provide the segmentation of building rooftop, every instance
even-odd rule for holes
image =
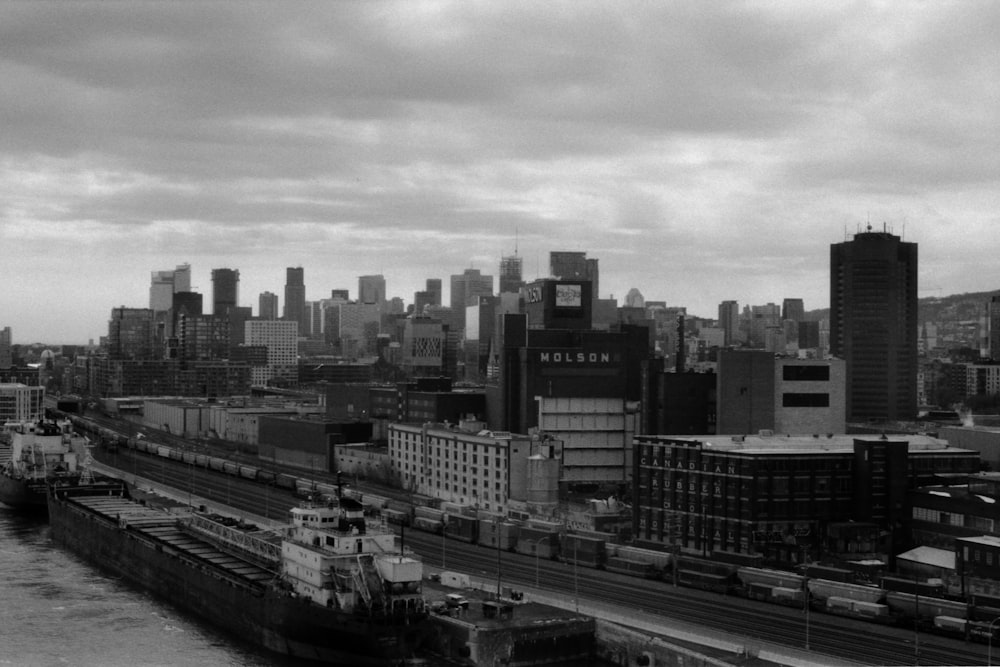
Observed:
[[[937,567],[949,570],[955,570],[955,555],[954,551],[925,546],[921,546],[900,554],[896,557],[899,559]]]
[[[980,535],[982,536],[964,537],[955,537],[957,543],[959,541],[964,542],[968,542],[995,547],[1000,547],[1000,537],[989,535]]]
[[[884,436],[837,434],[791,435],[784,434],[764,435],[759,435],[651,436],[649,437],[703,443],[704,449],[731,452],[744,452],[759,454],[815,453],[821,451],[836,453],[853,452],[855,441],[870,442],[906,442],[910,452],[944,450],[959,452],[974,451],[950,446],[946,440],[925,435],[904,434]]]

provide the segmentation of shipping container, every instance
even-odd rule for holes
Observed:
[[[854,581],[854,574],[850,570],[815,564],[812,564],[806,567],[806,575],[811,578],[847,583]]]
[[[442,521],[420,516],[414,516],[412,523],[413,527],[420,530],[437,534],[441,534],[442,530]]]
[[[521,533],[516,542],[516,552],[521,554],[535,556],[539,558],[551,559],[555,559],[559,557],[559,546],[558,535],[553,534],[549,534],[550,539],[537,540],[528,538],[524,536],[524,530],[523,527]]]
[[[734,580],[733,575],[708,573],[692,570],[679,569],[677,572],[678,582],[682,586],[700,589],[715,592],[722,594],[727,594],[733,586]]]
[[[423,506],[418,506],[414,508],[414,517],[429,519],[440,522],[442,521],[445,513],[441,510]]]
[[[968,605],[964,602],[947,600],[940,598],[926,597],[898,591],[888,591],[885,595],[885,602],[893,613],[905,618],[923,618],[928,619],[938,616],[949,616],[959,618],[966,618],[968,613]]]
[[[445,534],[450,538],[471,543],[476,543],[478,536],[479,520],[469,516],[448,514],[444,526]]]
[[[939,579],[932,582],[922,582],[907,578],[884,576],[880,580],[880,586],[887,590],[898,591],[930,597],[943,597],[945,590],[943,583]]]
[[[409,526],[411,522],[411,517],[409,512],[388,508],[382,510],[382,515],[388,523],[396,525]]]
[[[496,548],[499,541],[499,548],[510,551],[516,549],[519,532],[519,527],[516,523],[505,521],[498,523],[491,519],[478,519],[478,543],[483,546]]]
[[[619,557],[607,557],[605,564],[605,568],[607,571],[620,573],[643,578],[652,579],[659,577],[660,571],[650,562]]]
[[[769,585],[773,587],[802,588],[804,577],[795,573],[779,570],[775,570],[751,567],[739,567],[737,570],[737,575],[740,581],[745,585],[749,585],[755,583],[761,583]]]
[[[811,596],[819,600],[825,600],[831,597],[837,597],[866,602],[880,602],[885,595],[885,591],[878,587],[820,579],[809,579],[807,583]]]

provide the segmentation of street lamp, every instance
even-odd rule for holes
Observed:
[[[994,627],[997,622],[1000,622],[1000,615],[992,620],[989,624],[988,629],[988,645],[987,666],[990,667],[991,665],[991,658],[992,640],[994,632]]]
[[[579,601],[578,578],[578,562],[577,555],[578,539],[574,538],[574,592],[576,613],[579,613]]]
[[[541,543],[550,539],[552,535],[545,535],[534,540],[534,546],[536,565],[535,587],[537,588],[540,586],[539,569],[539,548]]]
[[[810,646],[810,629],[809,625],[810,601],[810,597],[808,570],[805,566],[808,560],[806,546],[801,547],[801,557],[803,568],[803,572],[802,587],[804,603],[803,603],[805,618],[805,650],[809,652]]]
[[[441,524],[442,546],[442,569],[446,568],[446,537],[448,522],[448,518],[447,514],[443,514]]]

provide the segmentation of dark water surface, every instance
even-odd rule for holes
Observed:
[[[24,516],[0,503],[0,666],[28,666],[119,667],[131,666],[296,665],[296,661],[287,661],[212,630],[166,604],[106,575],[53,543],[45,518]]]

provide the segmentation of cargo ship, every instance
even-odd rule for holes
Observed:
[[[48,501],[52,539],[110,573],[148,591],[212,625],[273,652],[295,658],[342,665],[404,665],[416,657],[427,634],[428,615],[422,592],[423,563],[396,550],[396,535],[383,527],[366,521],[361,503],[345,497],[325,505],[303,504],[290,510],[290,525],[265,529],[238,519],[201,511],[160,509],[130,499],[127,487],[97,489],[94,485],[50,486]]]
[[[52,484],[74,485],[79,481],[83,464],[87,456],[86,438],[74,433],[69,421],[34,420],[22,422],[12,422],[4,425],[3,438],[6,442],[0,467],[0,502],[15,508],[43,512],[47,506],[47,485]]]

